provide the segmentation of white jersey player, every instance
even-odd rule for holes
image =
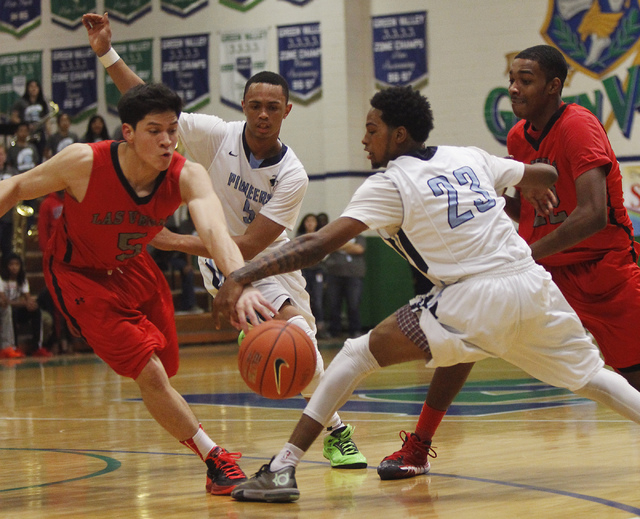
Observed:
[[[309,179],[302,165],[291,149],[286,147],[279,139],[281,125],[292,109],[287,81],[279,74],[265,71],[253,75],[245,85],[242,106],[247,122],[226,122],[214,115],[182,114],[179,121],[179,136],[192,158],[208,169],[214,188],[221,201],[229,229],[245,260],[250,261],[267,249],[273,250],[287,241],[286,230],[294,228]],[[322,356],[317,348],[315,320],[311,312],[309,298],[301,271],[262,280],[256,287],[278,312],[275,318],[289,321],[302,328],[316,345],[317,365],[315,377],[302,394],[307,399],[316,388],[324,371]],[[120,91],[125,92],[143,81],[128,67],[111,46],[111,31],[108,15],[85,14],[83,18],[92,48]],[[339,414],[335,413],[326,420],[327,433],[322,454],[337,468],[366,468],[366,460],[352,440],[353,427],[342,423]],[[199,237],[176,235],[165,229],[150,243],[155,247],[167,250],[176,250],[200,256],[199,263],[207,288],[214,297],[222,278],[212,260],[204,259],[208,253]]]
[[[429,102],[411,87],[394,87],[379,92],[372,97],[363,143],[374,168],[388,166],[387,170],[364,181],[341,216],[318,231],[303,236],[231,274],[214,300],[214,311],[245,313],[243,286],[268,275],[311,264],[367,229],[376,229],[435,285],[429,294],[414,299],[362,337],[348,340],[328,368],[285,447],[251,479],[238,485],[230,495],[238,500],[291,501],[299,498],[294,469],[319,433],[326,418],[344,404],[364,377],[384,366],[425,358],[437,367],[494,357],[503,358],[541,380],[598,401],[640,424],[640,394],[621,376],[605,369],[598,350],[585,333],[580,321],[546,271],[534,262],[527,244],[518,235],[503,209],[504,204],[498,193],[511,184],[530,191],[541,212],[548,214],[554,198],[549,189],[558,177],[554,167],[546,164],[525,164],[492,156],[475,148],[422,147],[434,125]]]

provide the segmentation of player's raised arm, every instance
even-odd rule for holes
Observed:
[[[124,93],[133,87],[144,82],[118,55],[111,45],[111,28],[107,13],[100,15],[93,13],[88,13],[83,16],[82,21],[88,33],[89,43],[121,93]]]

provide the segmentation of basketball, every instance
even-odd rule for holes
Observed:
[[[242,378],[251,390],[269,399],[285,399],[298,395],[312,380],[316,367],[316,349],[312,341],[300,327],[282,320],[272,320],[260,324],[249,331],[241,342],[238,358],[238,365]]]

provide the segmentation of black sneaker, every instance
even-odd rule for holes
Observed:
[[[205,462],[208,468],[207,472],[206,487],[207,492],[216,495],[229,495],[236,486],[240,483],[246,481],[246,476],[242,470],[237,464],[236,460],[242,456],[240,452],[232,453],[228,452],[224,448],[217,446],[206,457]]]
[[[273,473],[270,469],[270,463],[262,466],[257,473],[244,483],[238,485],[231,493],[231,497],[237,500],[242,501],[283,502],[290,502],[298,500],[300,495],[295,478],[295,467],[285,467]]]

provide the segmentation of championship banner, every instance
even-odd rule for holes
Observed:
[[[209,75],[209,34],[202,34],[181,37],[165,38],[161,39],[162,82],[171,88],[182,97],[185,111],[195,111],[210,102]]]
[[[295,25],[281,26],[277,27],[278,37],[278,45],[279,67],[280,74],[288,81],[291,97],[303,103],[308,103],[321,95],[322,84],[321,65],[321,39],[319,22]]]
[[[24,95],[26,89],[26,85],[29,80],[35,79],[42,85],[42,51],[34,51],[32,52],[0,55],[0,113],[9,114],[12,107],[16,100]]]
[[[427,12],[410,13],[372,17],[374,66],[376,83],[384,87],[410,84],[414,86],[426,82],[428,77],[427,56],[426,26]]]
[[[208,5],[208,0],[161,0],[161,10],[180,17],[185,18],[193,14]]]
[[[0,31],[9,33],[20,38],[41,24],[41,0],[2,0],[0,7]]]
[[[114,19],[126,24],[130,24],[151,11],[151,0],[104,0],[104,8],[108,13],[110,18]]]
[[[61,49],[53,49],[51,66],[52,74],[52,99],[60,106],[60,111],[68,113],[74,122],[78,122],[95,112],[97,108],[97,84],[96,65],[97,59],[90,46]]]
[[[136,74],[145,82],[151,82],[153,79],[153,72],[152,39],[140,40],[116,43],[112,45],[114,49]],[[105,80],[105,94],[108,112],[118,115],[117,106],[118,102],[121,98],[121,94],[111,78],[105,70],[104,74]]]
[[[267,58],[267,29],[256,29],[248,31],[221,33],[220,38],[220,101],[224,104],[241,111],[241,102],[246,81],[255,73],[266,70]]]
[[[82,15],[89,12],[96,12],[97,8],[96,0],[74,0],[72,3],[67,0],[51,0],[51,14],[53,22],[69,30],[73,30],[82,25]]]
[[[220,4],[224,5],[231,8],[244,12],[245,12],[251,9],[261,2],[263,0],[220,0]]]

